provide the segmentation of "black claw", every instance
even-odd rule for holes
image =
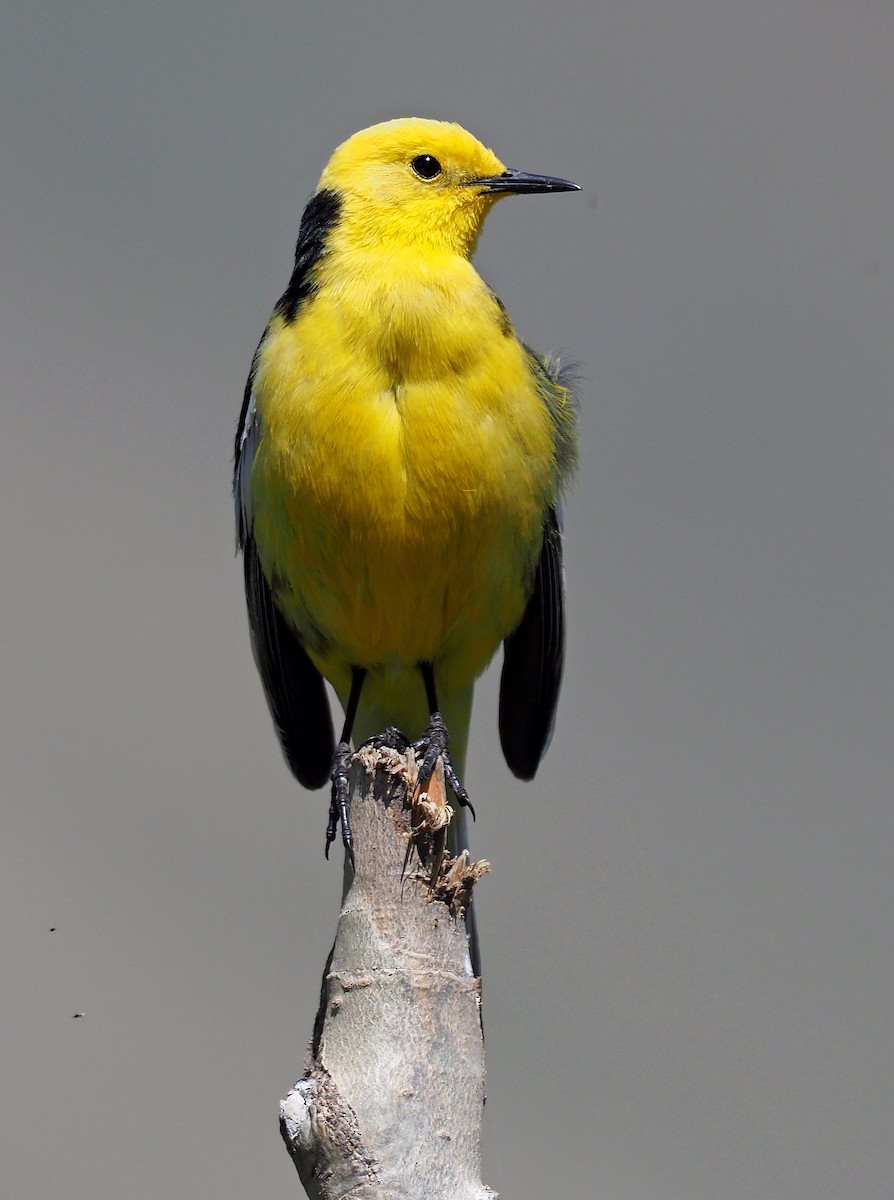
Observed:
[[[444,760],[445,778],[452,789],[460,806],[468,809],[474,822],[476,819],[476,813],[467,791],[458,776],[448,755]]]
[[[443,761],[445,778],[455,795],[458,804],[462,807],[468,808],[475,820],[475,811],[468,794],[455,769],[449,751],[449,733],[440,713],[436,711],[431,714],[429,725],[421,738],[412,745],[417,755],[422,755],[422,762],[417,773],[417,787],[420,792],[426,791],[439,757]]]
[[[383,732],[368,739],[364,744],[377,749],[390,749],[402,754],[410,747],[410,743],[405,734],[395,726],[388,726]]]
[[[339,822],[341,823],[343,843],[353,868],[355,864],[353,848],[353,836],[350,824],[349,811],[349,771],[352,755],[350,744],[346,742],[340,742],[335,753],[331,775],[332,787],[329,815],[326,833],[325,855],[328,860],[330,846],[334,842]]]

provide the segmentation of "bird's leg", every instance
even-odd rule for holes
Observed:
[[[336,748],[331,772],[332,788],[326,839],[325,856],[329,857],[329,849],[335,838],[337,826],[341,822],[343,844],[354,868],[353,838],[349,816],[349,769],[352,756],[351,745],[351,736],[362,688],[366,675],[366,668],[353,667],[352,672],[352,681],[341,738]]]
[[[433,667],[429,661],[419,664],[426,692],[429,714],[429,723],[422,737],[412,747],[422,755],[422,762],[418,770],[417,785],[420,792],[425,791],[440,756],[443,763],[445,777],[455,796],[458,804],[469,809],[474,820],[475,812],[467,792],[454,767],[449,751],[449,733],[438,707]]]

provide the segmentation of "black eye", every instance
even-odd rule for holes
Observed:
[[[422,154],[413,159],[410,165],[414,171],[421,179],[428,180],[434,179],[441,173],[442,169],[440,162],[430,154]]]

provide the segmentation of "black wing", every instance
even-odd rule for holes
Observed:
[[[528,780],[533,778],[551,739],[564,662],[564,596],[561,535],[556,512],[550,509],[545,522],[542,545],[532,592],[520,624],[504,641],[504,662],[501,679],[499,710],[499,728],[502,747],[508,766],[517,777]]]
[[[238,546],[243,550],[246,594],[253,653],[286,760],[298,781],[308,788],[322,787],[329,779],[335,746],[331,715],[323,680],[296,634],[278,608],[260,562],[253,535],[251,472],[261,431],[254,398],[254,382],[265,332],[254,358],[244,394],[235,447],[234,492]],[[325,253],[328,234],[338,222],[342,203],[337,194],[324,189],[311,198],[302,216],[291,279],[274,312],[288,324],[294,321],[300,307],[315,294],[314,269]]]
[[[263,572],[253,537],[249,535],[243,548],[246,594],[253,652],[268,703],[286,760],[294,775],[303,786],[313,789],[322,786],[329,781],[335,747],[334,734],[330,709],[322,677],[278,608]]]
[[[253,384],[258,356],[257,352],[246,387],[236,444],[234,490],[238,546],[243,550],[245,587],[252,647],[268,704],[288,765],[300,783],[307,788],[320,788],[329,780],[335,745],[330,708],[322,677],[277,606],[261,565],[252,531],[251,473],[260,432],[254,401]]]

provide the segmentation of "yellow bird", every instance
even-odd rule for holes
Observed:
[[[340,821],[346,850],[353,856],[347,805],[350,746],[381,732],[418,739],[423,788],[440,756],[459,804],[469,804],[460,776],[466,750],[474,682],[504,642],[499,726],[506,761],[518,778],[532,778],[551,737],[564,656],[564,606],[558,508],[560,489],[576,461],[576,420],[568,378],[552,361],[535,354],[518,338],[501,302],[470,263],[484,220],[496,201],[508,195],[580,190],[574,182],[507,169],[491,151],[457,124],[408,117],[360,131],[336,149],[302,218],[291,279],[259,343],[247,382],[236,441],[234,492],[254,656],[287,762],[300,783],[312,789],[333,783],[326,853]],[[330,680],[346,712],[341,739],[336,747],[324,679]]]

